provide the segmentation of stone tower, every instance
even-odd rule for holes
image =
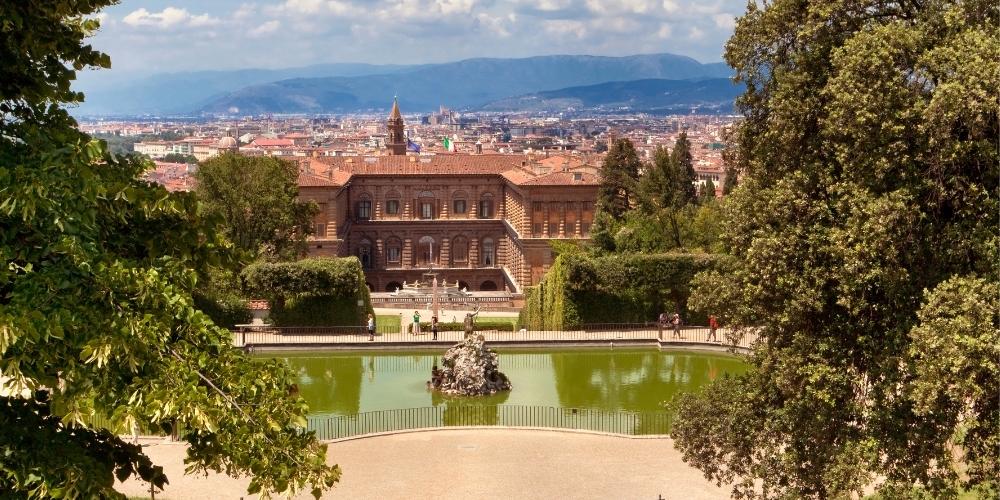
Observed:
[[[388,138],[386,144],[387,149],[391,155],[406,155],[407,143],[404,133],[404,122],[398,107],[398,100],[394,98],[393,106],[389,117],[387,121],[388,131]]]

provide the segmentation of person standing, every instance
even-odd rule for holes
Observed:
[[[678,313],[675,312],[671,320],[671,323],[673,327],[673,338],[682,338],[680,335],[680,331],[681,319]]]
[[[716,317],[713,315],[709,315],[709,330],[710,328],[709,337],[709,341],[718,341],[716,336],[716,332],[718,327],[718,323]]]
[[[438,336],[438,320],[437,316],[432,316],[431,321],[432,340],[437,340]]]
[[[420,315],[419,311],[415,310],[413,316],[413,324],[411,333],[414,335],[420,334]]]
[[[375,325],[375,320],[373,314],[368,314],[367,325],[369,336],[369,341],[374,341]]]

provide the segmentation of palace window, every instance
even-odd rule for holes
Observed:
[[[368,269],[372,268],[372,257],[371,242],[364,238],[361,242],[359,249],[358,257],[364,269]]]
[[[495,264],[495,251],[494,240],[487,238],[483,240],[482,245],[483,249],[481,257],[481,265],[485,267],[493,267]]]
[[[393,264],[399,264],[401,260],[401,244],[399,240],[395,238],[391,238],[393,239],[388,240],[386,246],[386,255],[388,263]]]
[[[453,201],[453,213],[458,214],[465,214],[467,211],[466,200],[462,199],[457,199]]]
[[[400,206],[399,200],[392,199],[386,201],[386,211],[387,215],[398,215]]]
[[[420,215],[421,219],[433,219],[434,213],[434,204],[431,202],[421,202],[420,207]]]
[[[452,249],[451,253],[452,257],[453,265],[456,265],[460,263],[464,266],[468,263],[468,252],[469,244],[467,239],[463,237],[456,237],[452,242]]]
[[[364,199],[357,202],[357,220],[371,220],[371,209],[372,205],[370,200]]]
[[[486,219],[493,218],[493,213],[494,207],[493,198],[490,193],[485,193],[487,194],[483,194],[479,202],[479,209],[478,218],[482,219]]]
[[[323,238],[326,237],[326,227],[327,227],[325,223],[316,223],[315,226],[314,235],[319,238]]]

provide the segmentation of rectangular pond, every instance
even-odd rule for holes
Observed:
[[[300,393],[311,406],[310,427],[320,431],[321,437],[330,438],[389,430],[454,425],[504,425],[583,428],[594,430],[626,428],[626,434],[649,433],[669,425],[666,421],[644,431],[636,432],[638,418],[666,417],[662,404],[678,394],[696,390],[717,377],[745,372],[745,364],[738,357],[697,351],[644,349],[571,349],[521,350],[498,349],[500,368],[511,379],[512,391],[478,398],[445,396],[427,387],[433,365],[440,365],[444,350],[293,353],[257,353],[255,357],[280,359],[297,374]]]

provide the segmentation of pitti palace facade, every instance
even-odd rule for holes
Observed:
[[[593,221],[598,185],[597,168],[558,157],[535,160],[525,155],[473,154],[406,155],[407,143],[398,106],[394,105],[388,121],[387,154],[378,156],[313,157],[300,162],[299,198],[316,202],[320,208],[309,247],[311,256],[357,256],[365,270],[368,286],[374,292],[392,292],[406,282],[418,281],[431,266],[440,278],[474,292],[521,292],[524,286],[536,284],[552,262],[550,239],[587,240]]]

